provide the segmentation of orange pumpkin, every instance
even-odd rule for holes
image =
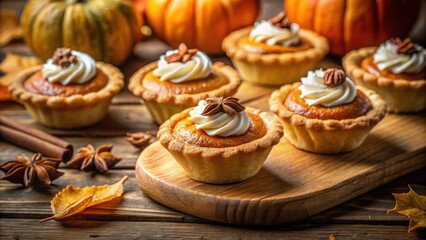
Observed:
[[[416,20],[419,12],[420,4],[420,0],[313,0],[285,0],[285,7],[289,20],[298,23],[302,28],[311,29],[328,38],[331,46],[331,52],[337,55],[343,55],[351,50],[369,46],[375,46],[383,42],[391,37],[405,37],[409,32]]]
[[[221,47],[222,40],[232,31],[248,26],[254,23],[259,12],[259,0],[184,0],[147,0],[146,5],[146,15],[148,22],[156,35],[171,46],[176,48],[179,44],[183,42],[191,48],[197,48],[207,53],[220,53],[223,51]]]

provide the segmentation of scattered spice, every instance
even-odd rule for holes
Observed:
[[[7,174],[2,178],[14,183],[22,183],[26,187],[31,187],[46,188],[50,186],[52,181],[58,178],[64,174],[63,172],[57,171],[61,161],[60,159],[46,158],[43,159],[42,155],[39,153],[35,153],[30,160],[30,158],[24,155],[17,157],[15,161],[10,161],[0,165],[0,169]]]
[[[219,112],[223,112],[228,114],[228,115],[232,116],[239,112],[243,111],[246,108],[238,102],[239,100],[240,99],[233,97],[228,97],[224,99],[225,98],[221,97],[219,98],[207,98],[206,100],[207,104],[208,104],[204,110],[201,114],[205,116],[211,116]]]
[[[409,192],[405,193],[398,194],[396,193],[392,193],[395,199],[395,207],[392,209],[387,211],[388,215],[391,212],[397,212],[403,215],[406,215],[410,220],[408,228],[408,232],[418,228],[426,228],[426,196],[417,194],[409,185]]]
[[[138,132],[136,133],[127,133],[127,141],[131,143],[133,145],[138,148],[142,148],[148,146],[152,138],[152,134],[143,132]]]
[[[103,145],[99,147],[95,150],[93,146],[90,143],[87,147],[83,147],[79,149],[77,153],[73,157],[67,164],[69,167],[86,171],[96,170],[102,173],[106,172],[118,163],[122,159],[115,156],[111,153],[112,145]]]
[[[54,215],[50,217],[41,220],[38,222],[43,222],[51,220],[58,220],[66,218],[81,212],[87,208],[98,204],[110,201],[118,197],[121,197],[124,191],[124,184],[128,178],[128,176],[124,176],[121,180],[111,185],[95,186],[86,187],[82,188],[75,188],[71,186],[68,186],[62,190],[52,199],[51,204],[51,208]]]
[[[289,21],[285,12],[280,12],[279,14],[273,17],[268,20],[271,24],[277,27],[282,28],[290,29],[292,23]]]
[[[196,49],[188,49],[188,47],[183,43],[181,43],[178,48],[178,52],[165,57],[165,59],[168,63],[177,62],[181,62],[185,63],[191,59],[193,55],[195,55],[198,50]]]
[[[390,41],[398,46],[397,53],[407,55],[412,55],[421,52],[421,49],[417,48],[417,46],[409,39],[411,38],[406,38],[403,40],[402,40],[399,38],[391,38]]]
[[[326,86],[330,88],[333,88],[342,85],[346,80],[346,75],[344,71],[340,69],[334,68],[330,68],[324,71],[323,81]]]
[[[69,48],[57,48],[54,52],[53,56],[52,57],[53,63],[62,67],[63,68],[65,68],[71,65],[72,64],[77,62],[77,58],[76,56],[72,54],[72,50]]]

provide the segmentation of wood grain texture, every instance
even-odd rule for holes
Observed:
[[[224,185],[213,185],[197,182],[187,177],[184,171],[167,151],[157,141],[145,149],[139,157],[136,167],[136,176],[139,183],[144,192],[157,201],[178,210],[203,218],[230,224],[269,225],[282,224],[302,220],[357,196],[403,175],[426,166],[426,152],[424,114],[418,115],[388,115],[371,133],[361,147],[350,153],[335,155],[322,155],[309,153],[296,149],[284,139],[277,145],[273,149],[260,172],[252,178],[238,184]]]
[[[394,239],[424,239],[426,234],[419,232],[405,233],[406,229],[402,226],[392,225],[337,224],[324,225],[312,224],[305,224],[296,226],[267,228],[256,228],[234,227],[216,224],[197,224],[120,221],[121,222],[95,221],[79,221],[77,220],[60,222],[50,222],[39,224],[32,219],[0,219],[0,226],[4,227],[0,231],[0,239],[62,239],[66,238],[79,239],[189,239],[271,239],[290,239],[294,240],[311,239],[328,239],[331,233],[337,239],[373,239],[377,240]],[[28,227],[35,224],[37,225],[37,232]]]

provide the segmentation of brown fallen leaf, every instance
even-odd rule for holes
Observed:
[[[408,232],[418,228],[426,228],[426,196],[420,195],[415,192],[409,185],[410,192],[400,194],[392,193],[396,200],[395,207],[392,209],[387,211],[388,215],[391,212],[397,212],[403,215],[406,215],[410,220],[408,228]]]
[[[51,220],[58,220],[77,214],[94,205],[109,201],[117,197],[121,197],[124,191],[124,182],[129,178],[126,176],[119,181],[111,185],[95,186],[86,187],[82,188],[75,188],[71,186],[68,186],[61,191],[55,196],[51,202],[51,208],[54,215],[50,217],[41,220],[38,222],[43,222]]]
[[[22,56],[14,54],[8,53],[5,58],[0,64],[0,71],[6,74],[0,77],[0,101],[8,101],[12,99],[12,98],[7,88],[10,83],[14,81],[17,75],[23,70],[42,64],[42,61],[36,57]]]
[[[16,39],[22,38],[23,34],[22,28],[21,28],[19,19],[15,12],[11,10],[1,10],[0,13],[0,47],[2,47],[8,44],[11,40]]]
[[[329,236],[329,240],[336,240],[336,239],[333,234],[330,234]]]

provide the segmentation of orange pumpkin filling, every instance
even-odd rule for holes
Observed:
[[[212,89],[216,89],[229,83],[228,79],[224,75],[217,73],[211,73],[208,77],[198,80],[189,81],[180,83],[174,83],[167,81],[161,81],[159,77],[154,76],[152,71],[143,77],[143,86],[144,88],[153,92],[157,92],[167,94],[193,94],[211,91]]]
[[[202,147],[210,147],[217,148],[237,146],[246,143],[250,142],[254,140],[259,139],[266,134],[266,128],[262,120],[259,115],[248,113],[251,121],[249,129],[242,135],[225,137],[215,136],[210,136],[206,134],[204,130],[196,129],[194,122],[186,118],[177,123],[174,128],[174,132],[179,138],[184,139],[185,142]]]
[[[416,74],[403,73],[399,74],[395,74],[386,70],[380,70],[374,62],[373,56],[370,56],[362,61],[361,65],[363,69],[374,75],[379,76],[386,77],[392,79],[397,79],[416,80],[425,79],[426,77],[426,68],[424,69],[420,72]]]
[[[353,102],[351,103],[333,107],[324,107],[320,105],[309,106],[300,95],[301,95],[301,91],[298,89],[296,89],[287,96],[284,105],[291,111],[297,114],[313,119],[319,119],[323,120],[332,119],[336,120],[351,119],[364,115],[371,109],[371,105],[369,99],[365,94],[358,90],[357,95]]]
[[[108,77],[99,69],[97,69],[97,73],[95,77],[91,80],[83,84],[75,84],[63,85],[60,83],[50,83],[44,76],[43,78],[41,70],[35,73],[27,79],[24,83],[24,88],[29,91],[38,94],[53,96],[70,96],[80,94],[84,95],[85,94],[98,91],[106,86],[108,82]]]
[[[307,50],[308,49],[312,47],[306,42],[301,39],[298,45],[294,46],[269,45],[252,41],[247,37],[245,37],[241,39],[240,40],[238,44],[239,48],[246,50],[244,51],[260,54],[284,53],[289,53]]]

